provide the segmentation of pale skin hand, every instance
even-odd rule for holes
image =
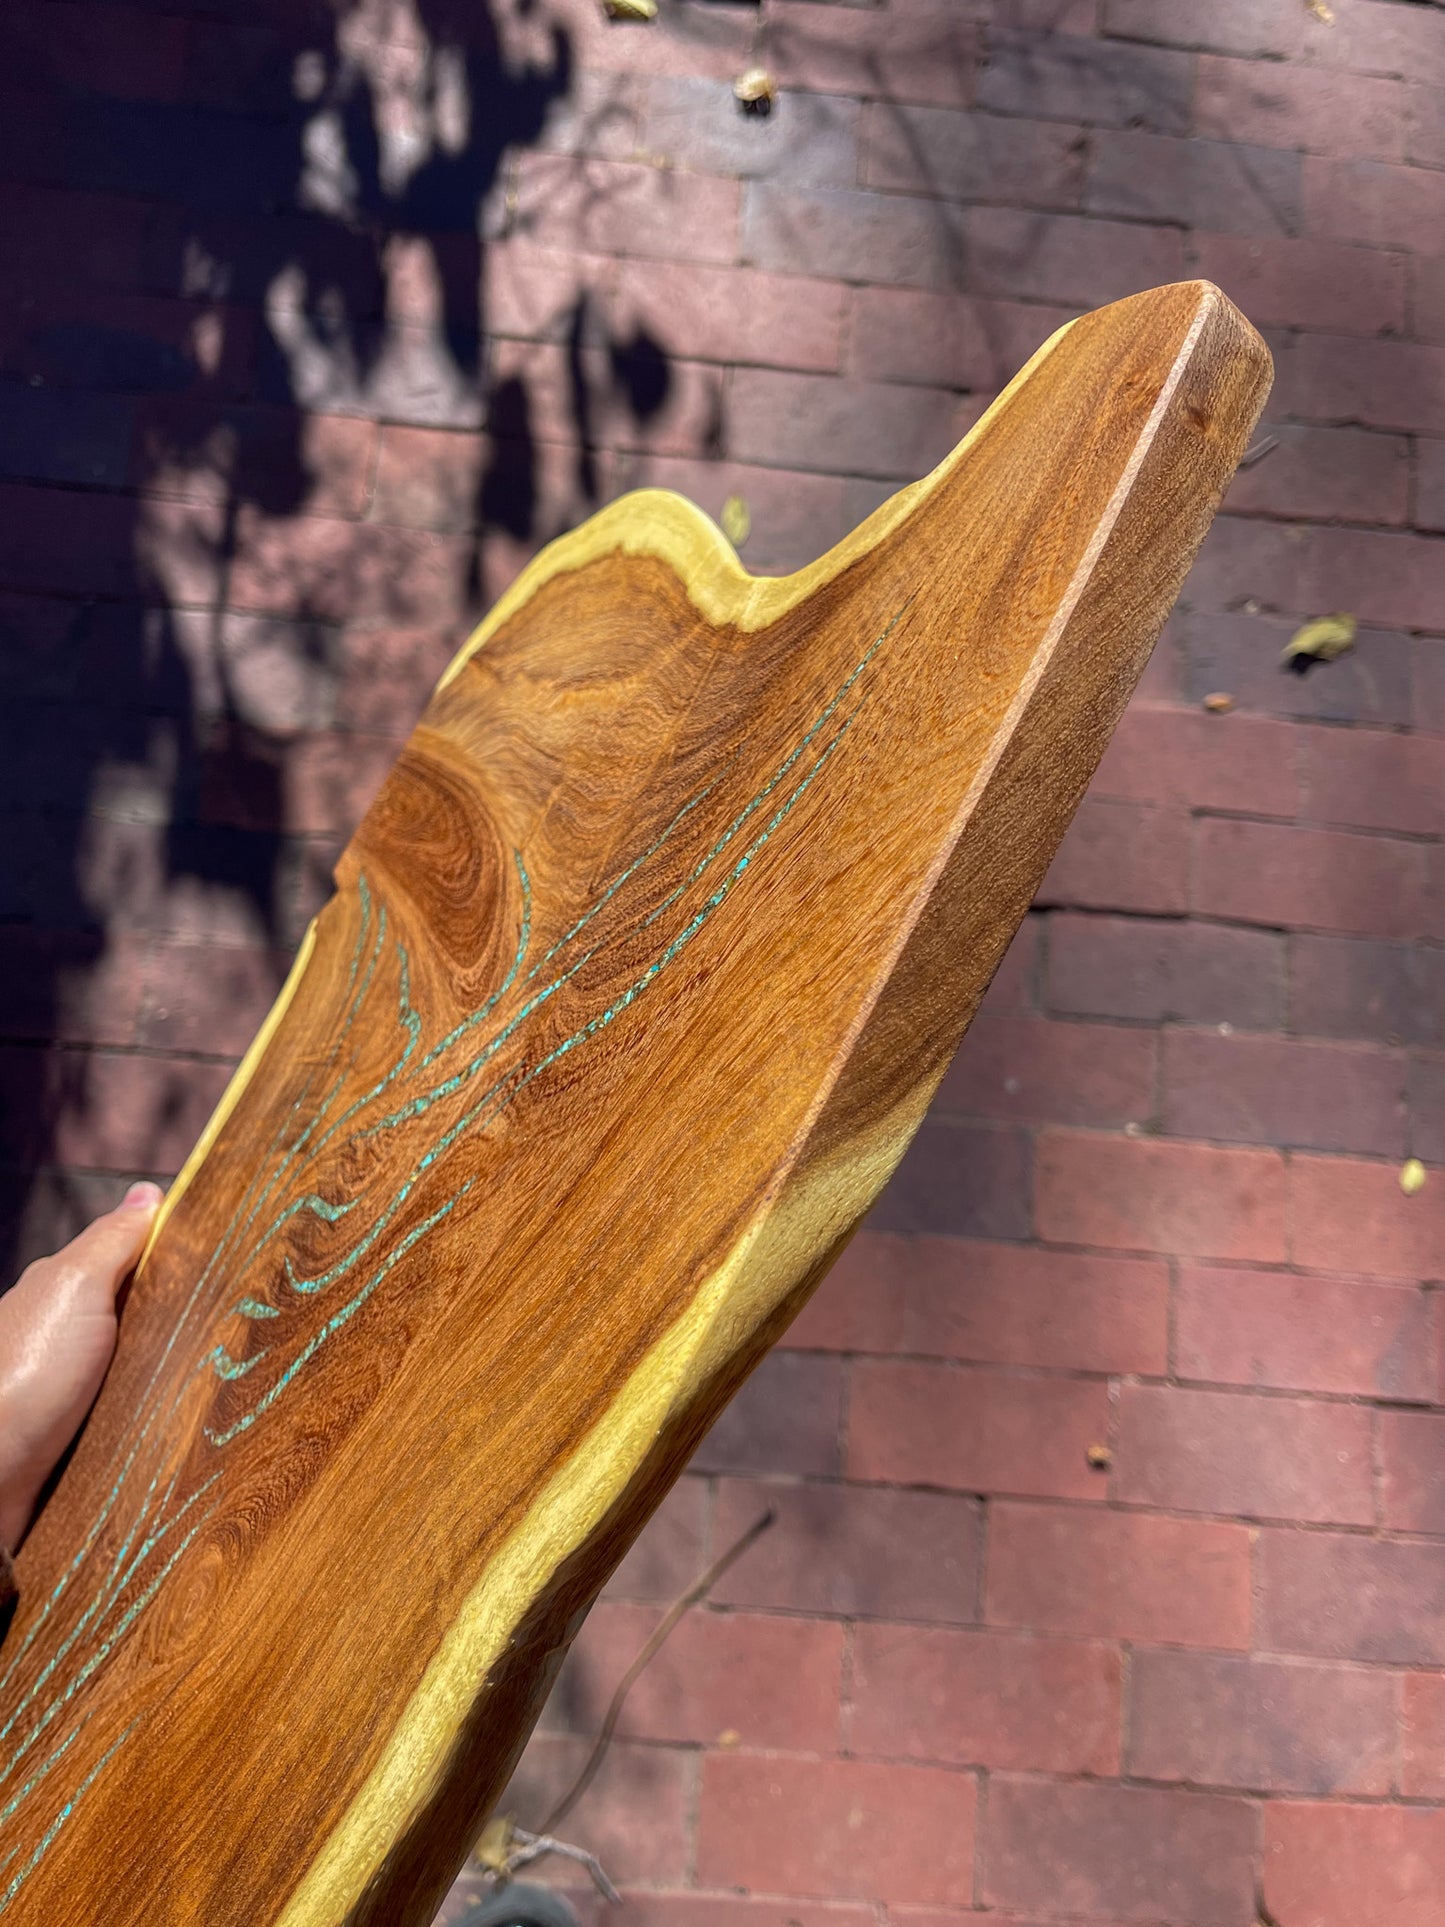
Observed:
[[[162,1195],[154,1184],[135,1184],[119,1206],[99,1218],[60,1251],[27,1267],[14,1287],[0,1299],[0,1547],[16,1549],[29,1524],[43,1486],[82,1423],[100,1387],[116,1344],[116,1296],[143,1248]]]

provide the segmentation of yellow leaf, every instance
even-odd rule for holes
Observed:
[[[1086,1453],[1087,1462],[1092,1468],[1102,1470],[1110,1468],[1112,1461],[1109,1447],[1102,1443],[1093,1443],[1088,1446]]]
[[[649,22],[656,18],[658,10],[657,0],[604,0],[604,10],[610,19],[639,22]]]
[[[776,84],[771,74],[762,66],[755,66],[740,74],[733,83],[733,92],[738,101],[745,106],[760,112],[767,112],[777,92]]]
[[[1233,696],[1226,692],[1214,692],[1204,696],[1202,705],[1206,711],[1213,713],[1226,713],[1234,707],[1235,700]]]
[[[491,1819],[484,1829],[474,1851],[478,1863],[496,1873],[504,1873],[507,1869],[513,1845],[514,1823],[510,1816],[500,1815]]]
[[[1427,1180],[1427,1170],[1418,1158],[1410,1158],[1402,1166],[1399,1175],[1400,1189],[1408,1196],[1413,1196],[1423,1188]]]
[[[746,500],[739,494],[730,494],[724,503],[720,518],[721,527],[736,549],[741,547],[748,537],[751,527],[751,518]]]
[[[1330,25],[1334,23],[1335,17],[1332,7],[1324,0],[1305,0],[1307,10],[1318,20],[1323,24]]]
[[[1283,652],[1283,660],[1288,662],[1304,659],[1332,661],[1353,647],[1357,631],[1357,620],[1353,615],[1341,613],[1315,619],[1302,625],[1295,633]]]
[[[724,1750],[733,1750],[740,1744],[741,1736],[737,1730],[732,1728],[725,1728],[717,1735],[717,1745]]]

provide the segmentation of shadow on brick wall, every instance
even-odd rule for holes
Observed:
[[[339,728],[372,732],[370,766],[384,767],[439,667],[489,597],[478,532],[496,528],[529,548],[548,536],[529,374],[489,367],[485,254],[518,220],[507,190],[508,160],[560,111],[577,116],[570,35],[529,0],[499,23],[481,0],[351,0],[341,8],[202,0],[116,9],[94,0],[19,0],[0,17],[0,226],[10,267],[0,302],[0,799],[6,820],[0,906],[4,1044],[0,1044],[0,1224],[18,1225],[15,1260],[52,1243],[112,1197],[117,1174],[175,1169],[272,993],[307,916],[329,887],[329,866],[350,816],[297,804],[296,764]],[[580,278],[560,325],[566,374],[550,432],[571,442],[576,514],[600,499],[590,419],[598,382],[640,421],[664,405],[669,358],[647,333],[612,341]],[[390,477],[397,515],[377,514],[379,422],[416,437],[411,468]],[[407,506],[437,476],[462,479],[450,522]]]

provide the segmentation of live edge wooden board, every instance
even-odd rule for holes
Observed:
[[[538,556],[454,661],[351,845],[276,1005],[176,1186],[131,1292],[116,1361],[77,1451],[19,1558],[21,1606],[0,1656],[0,1912],[9,1927],[322,1927],[427,1923],[499,1793],[581,1617],[714,1416],[799,1307],[899,1159],[1071,816],[1243,448],[1270,381],[1264,346],[1216,289],[1191,283],[1140,295],[1075,322],[1045,347],[953,455],[798,575],[754,580],[699,510],[661,491],[629,495]]]

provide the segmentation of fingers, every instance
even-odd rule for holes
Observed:
[[[120,1206],[99,1218],[56,1254],[31,1264],[11,1291],[0,1297],[0,1542],[16,1545],[45,1481],[73,1438],[101,1385],[114,1348],[116,1328],[115,1297],[146,1243],[162,1195],[154,1184],[133,1185]]]
[[[111,1309],[120,1286],[141,1254],[163,1194],[157,1185],[142,1182],[131,1185],[120,1205],[95,1220],[60,1251],[31,1268],[48,1274],[48,1290],[62,1293],[79,1309]]]

